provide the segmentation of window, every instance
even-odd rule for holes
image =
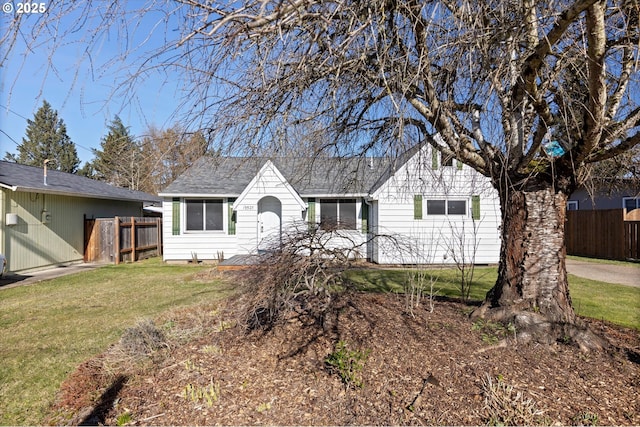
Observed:
[[[185,200],[186,208],[186,231],[210,231],[214,230],[223,231],[223,204],[222,200],[208,199],[193,199],[189,200]]]
[[[467,215],[467,200],[445,200],[431,199],[427,201],[427,215]]]
[[[448,156],[443,153],[441,153],[441,165],[444,166],[453,166],[453,158],[452,156]]]
[[[356,203],[355,199],[324,199],[320,201],[320,210],[321,224],[328,228],[349,229],[356,230]]]
[[[629,197],[627,198],[623,198],[623,207],[629,211],[638,208],[640,208],[640,198],[633,198]]]
[[[573,211],[574,210],[578,210],[578,201],[568,201],[567,204],[567,210]]]

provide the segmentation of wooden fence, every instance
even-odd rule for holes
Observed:
[[[116,218],[85,219],[85,245],[84,262],[111,262],[118,264],[123,261],[133,261],[154,256],[162,255],[162,229],[161,218],[137,217],[114,217]]]
[[[565,239],[567,250],[567,254],[572,255],[615,260],[640,260],[639,242],[640,238],[640,210],[637,209],[628,213],[623,209],[613,209],[611,210],[586,210],[568,211],[565,232]]]

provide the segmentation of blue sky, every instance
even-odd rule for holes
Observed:
[[[45,98],[65,122],[68,134],[75,144],[82,163],[93,159],[92,148],[99,148],[101,139],[106,133],[107,126],[117,113],[133,135],[141,136],[150,125],[165,129],[176,123],[172,116],[180,100],[178,91],[179,75],[150,75],[141,83],[136,85],[135,101],[131,102],[128,96],[130,92],[123,96],[117,92],[117,82],[130,65],[126,62],[110,62],[118,50],[118,35],[113,31],[110,35],[105,35],[91,52],[93,65],[87,59],[81,60],[85,45],[74,40],[67,40],[56,50],[50,68],[48,57],[51,50],[51,40],[36,40],[37,47],[26,57],[26,40],[19,40],[12,52],[6,65],[0,72],[0,159],[4,158],[6,152],[17,153],[17,144],[22,142],[27,124],[26,119],[32,119]],[[165,28],[156,28],[155,34],[150,30],[158,20],[151,17],[147,21],[137,22],[129,37],[129,43],[145,44],[140,49],[146,52],[164,41]],[[4,12],[0,18],[0,31],[4,30],[12,17]],[[22,28],[23,34],[29,34],[29,26],[36,21],[29,16]],[[133,56],[128,60],[132,64],[137,58]],[[51,1],[47,7],[55,7]],[[151,32],[152,37],[144,41]]]

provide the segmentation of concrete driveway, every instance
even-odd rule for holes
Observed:
[[[94,269],[107,264],[101,263],[75,263],[73,264],[63,265],[41,270],[20,274],[6,274],[0,278],[0,290],[23,285],[29,285],[42,281],[66,275]]]
[[[640,287],[640,264],[637,266],[614,264],[608,264],[596,262],[579,261],[567,258],[566,261],[566,268],[568,273],[580,277],[610,283],[620,284],[637,287]]]

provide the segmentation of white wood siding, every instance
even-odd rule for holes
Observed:
[[[262,168],[259,174],[243,193],[243,197],[233,206],[237,213],[238,253],[257,253],[258,240],[258,213],[260,200],[268,196],[274,197],[281,202],[281,225],[282,229],[295,222],[300,222],[304,217],[305,207],[298,195],[294,193],[291,187],[271,163]]]
[[[379,263],[407,264],[471,262],[480,263],[498,263],[500,244],[499,236],[500,214],[498,197],[489,180],[466,166],[458,168],[454,160],[453,166],[433,168],[430,148],[425,147],[399,169],[379,188],[371,195],[368,218],[370,234],[362,232],[362,207],[365,201],[356,197],[357,227],[348,236],[360,244],[366,242],[367,237],[377,236],[374,242],[362,247],[362,256]],[[306,220],[307,199],[301,199],[271,162],[267,163],[233,204],[236,215],[236,235],[228,235],[228,199],[224,198],[224,230],[217,232],[185,232],[185,219],[184,198],[180,198],[180,234],[172,234],[172,198],[165,198],[163,205],[164,260],[190,260],[194,253],[200,260],[217,259],[219,253],[224,253],[225,259],[237,254],[248,254],[257,252],[260,200],[268,196],[277,198],[281,204],[281,225],[283,230],[290,224]],[[467,214],[431,216],[427,215],[426,203],[428,199],[451,200],[465,200]],[[414,195],[421,195],[423,200],[423,219],[414,219]],[[472,219],[472,196],[480,196],[480,219]],[[315,222],[320,223],[322,197],[315,197]],[[204,195],[200,198],[216,197]]]
[[[217,260],[219,253],[224,255],[225,260],[237,254],[249,254],[257,252],[258,222],[258,205],[260,200],[268,195],[277,198],[281,204],[281,223],[283,228],[289,223],[302,220],[304,213],[304,207],[301,203],[301,199],[291,192],[291,188],[272,165],[268,164],[260,172],[252,182],[245,190],[240,198],[233,204],[233,208],[236,213],[236,235],[228,235],[229,208],[228,199],[224,198],[223,209],[224,225],[222,231],[185,231],[185,224],[186,216],[184,204],[184,198],[180,198],[180,235],[173,235],[173,203],[172,198],[166,197],[163,202],[163,224],[164,260],[191,260],[194,253],[201,260]],[[199,198],[217,198],[212,195]]]
[[[372,260],[379,263],[403,264],[454,263],[458,260],[479,263],[497,263],[499,258],[500,240],[498,230],[500,223],[500,213],[498,196],[488,179],[465,165],[459,170],[454,160],[453,166],[432,169],[430,149],[425,148],[399,169],[373,196],[377,201],[377,207],[374,211],[374,228],[377,234]],[[427,215],[426,203],[428,199],[449,200],[466,200],[467,215]],[[473,195],[480,196],[480,220],[473,220],[471,212]],[[422,195],[422,219],[414,219],[414,195]]]
[[[180,208],[180,217],[179,234],[173,236],[173,198],[164,198],[163,203],[163,260],[168,261],[182,261],[191,260],[194,256],[201,260],[218,260],[218,254],[223,254],[226,259],[238,253],[236,235],[228,235],[228,200],[224,197],[223,208],[223,231],[186,231],[186,211],[184,198],[179,198]],[[208,197],[200,197],[205,199]]]

